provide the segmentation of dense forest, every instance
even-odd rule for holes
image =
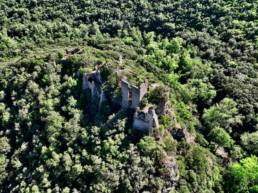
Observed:
[[[258,27],[257,0],[138,0],[9,0],[0,0],[0,193],[14,192],[95,193],[157,193],[258,193],[258,50]],[[157,104],[165,99],[169,105],[168,113],[158,117],[159,126],[151,132],[146,133],[133,129],[133,109],[121,110],[121,91],[119,82],[124,75],[132,85],[147,81],[151,85],[157,85],[143,97],[140,106],[144,108],[148,103]],[[90,92],[83,92],[83,76],[95,71],[99,71],[104,81],[102,87],[107,99],[100,107],[96,98],[90,96]]]

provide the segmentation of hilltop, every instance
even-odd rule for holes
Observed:
[[[13,1],[5,0],[0,3],[0,192],[113,192],[212,193],[256,193],[258,185],[258,104],[257,41],[257,3],[251,0],[217,1],[213,0],[145,1],[87,0],[45,1],[41,0]]]

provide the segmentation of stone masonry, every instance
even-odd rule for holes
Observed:
[[[130,92],[129,83],[125,80],[121,80],[121,85],[122,101],[122,108],[129,108],[129,90]]]
[[[91,90],[91,95],[93,98],[96,97],[100,97],[101,91],[102,79],[99,71],[94,71],[96,72],[93,72],[89,74],[84,74],[83,77],[83,82],[82,87],[83,91],[87,91],[85,90],[89,89]]]
[[[102,86],[103,83],[100,72],[98,70],[93,72],[89,74],[84,73],[83,78],[82,89],[85,93],[88,89],[90,91],[92,99],[96,99],[96,97],[99,101],[99,107],[100,109],[101,105],[104,101],[106,99],[105,94],[102,90],[101,86]]]
[[[139,106],[142,99],[147,92],[148,88],[148,83],[146,82],[142,84],[138,87],[134,86],[133,85],[131,90],[132,92],[132,103],[131,107],[134,108],[138,107]]]
[[[126,80],[122,79],[120,83],[121,88],[122,100],[121,104],[122,108],[127,109],[129,108],[136,109],[133,119],[133,128],[137,130],[140,130],[146,132],[151,132],[153,128],[155,128],[159,127],[159,124],[158,117],[153,107],[146,107],[142,110],[139,109],[140,103],[143,98],[147,92],[148,90],[148,82],[142,83],[139,87],[132,85],[129,84]]]
[[[121,80],[121,84],[122,102],[122,108],[130,108],[134,109],[138,107],[139,107],[141,101],[144,96],[147,92],[148,88],[148,84],[147,82],[143,83],[138,87],[133,85],[131,87],[129,84],[126,80]]]
[[[146,108],[143,110],[139,110],[139,108],[137,108],[135,113],[134,115],[133,124],[133,128],[137,130],[140,130],[146,132],[151,132],[153,128],[155,128],[159,127],[158,117],[155,111],[151,106],[150,108]]]

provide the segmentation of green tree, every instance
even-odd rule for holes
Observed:
[[[181,49],[182,45],[182,41],[184,41],[180,38],[179,37],[172,39],[166,46],[166,48],[172,53],[179,53]]]
[[[212,101],[212,99],[216,96],[216,92],[215,88],[208,82],[207,84],[204,80],[200,79],[190,79],[187,85],[189,90],[190,90],[192,94],[192,98],[195,103],[198,103],[196,104],[203,107],[206,105],[210,105]]]
[[[231,133],[232,131],[232,127],[237,125],[242,124],[242,116],[240,116],[237,107],[237,103],[232,99],[228,98],[224,98],[220,103],[214,105],[208,109],[205,109],[204,113],[202,117],[203,120],[206,127],[210,130],[216,127],[220,127],[225,129],[226,130]]]
[[[258,177],[258,159],[256,156],[252,156],[241,160],[240,163],[236,163],[230,166],[225,175],[225,188],[227,192],[232,193],[244,193],[248,192],[253,193],[257,193]]]
[[[219,127],[215,127],[215,128],[211,130],[208,136],[209,136],[210,140],[214,142],[223,147],[230,148],[231,148],[234,143],[234,141],[231,137],[224,129]]]
[[[11,147],[9,143],[9,139],[6,137],[0,137],[0,144],[1,150],[0,148],[0,153],[5,154],[9,153],[11,149]]]
[[[148,154],[152,154],[152,153],[160,150],[160,146],[159,145],[155,140],[153,137],[149,136],[144,136],[146,137],[142,138],[138,144],[138,146],[142,152],[144,152]]]
[[[1,152],[0,155],[0,185],[8,175],[8,171],[7,173],[6,169],[8,161],[7,157],[3,154]]]
[[[245,133],[241,135],[241,142],[245,149],[246,149],[251,153],[258,155],[258,131],[251,133]]]
[[[10,143],[9,145],[9,141],[7,137],[0,137],[0,185],[8,175],[8,173],[6,169],[8,162],[7,154],[10,152],[11,148]]]

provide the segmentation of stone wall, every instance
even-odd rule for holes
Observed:
[[[90,91],[92,99],[98,99],[100,104],[98,105],[101,106],[101,104],[105,99],[105,93],[103,92],[101,87],[103,83],[100,72],[98,70],[88,74],[83,74],[83,78],[82,87],[83,92],[87,92]]]
[[[82,90],[84,91],[91,88],[91,84],[89,80],[89,76],[86,74],[84,74],[83,77]]]
[[[136,109],[133,120],[133,128],[137,130],[140,130],[146,132],[151,132],[153,128],[155,128],[159,127],[159,124],[158,117],[155,110],[151,107],[147,107],[146,106],[144,110],[139,110],[139,108],[141,101],[147,92],[148,90],[148,82],[142,83],[139,87],[132,85],[131,85],[124,79],[122,79],[120,83],[121,89],[122,100],[121,103],[122,108],[126,109],[129,108]]]
[[[150,132],[155,128],[159,127],[158,116],[156,114],[154,109],[150,107],[143,110],[136,109],[136,111],[134,115],[133,124],[133,128],[137,130],[140,130],[144,132]]]
[[[158,108],[156,110],[152,107],[148,106],[142,110],[138,109],[143,98],[148,91],[148,82],[143,83],[139,86],[130,85],[127,80],[123,79],[120,82],[121,94],[122,98],[121,103],[122,109],[126,109],[130,108],[135,109],[133,120],[133,129],[140,130],[146,132],[151,132],[154,128],[158,128],[159,124],[158,115],[164,115],[169,107],[168,103],[162,101],[158,104]],[[104,92],[102,89],[102,85],[103,83],[101,75],[99,71],[96,71],[89,74],[84,74],[83,79],[82,88],[84,92],[90,92],[93,101],[97,100],[99,109],[101,109],[101,104],[106,100],[107,100]]]
[[[103,90],[101,90],[101,93],[99,99],[100,97],[99,102],[99,106],[98,104],[99,107],[99,111],[101,108],[104,101],[105,103],[106,99],[107,101],[106,96]]]
[[[131,103],[131,108],[135,109],[135,108],[139,107],[141,99],[140,98],[140,93],[141,95],[140,90],[138,87],[134,86],[132,86],[131,89],[132,96]]]
[[[158,116],[153,108],[152,107],[150,108],[149,109],[148,113],[152,116],[153,120],[153,125],[151,125],[155,128],[158,128],[159,127],[159,123]]]
[[[158,115],[163,115],[167,114],[170,108],[170,104],[169,101],[163,100],[162,100],[158,103],[156,111]]]
[[[125,80],[121,80],[121,85],[122,101],[122,108],[129,108],[129,92],[130,88],[129,87],[129,83]]]
[[[131,108],[135,109],[135,108],[139,107],[141,101],[144,96],[147,92],[148,88],[148,83],[146,82],[142,84],[138,87],[133,85],[131,87],[129,84],[126,80],[121,80],[121,84],[122,102],[122,108]]]

